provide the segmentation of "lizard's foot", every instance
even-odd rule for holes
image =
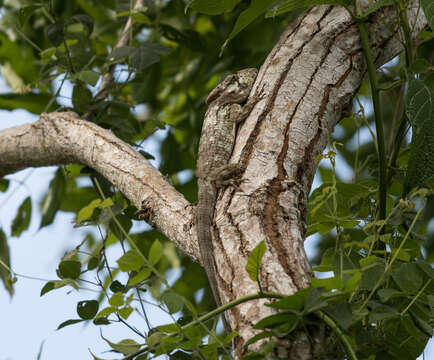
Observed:
[[[242,167],[238,164],[229,164],[219,168],[212,174],[212,178],[215,182],[217,188],[225,187],[231,185],[238,189],[239,185],[241,182],[242,171]]]

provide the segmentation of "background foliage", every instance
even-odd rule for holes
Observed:
[[[233,0],[221,1],[197,0],[145,1],[143,8],[133,11],[129,0],[67,1],[3,1],[0,31],[0,58],[2,74],[12,89],[12,93],[0,95],[0,107],[4,109],[23,109],[36,114],[46,111],[71,109],[115,134],[141,151],[144,157],[161,159],[159,169],[189,201],[196,201],[197,188],[194,173],[197,149],[207,94],[224,76],[239,69],[260,66],[282,32],[300,11],[300,7],[315,4],[349,5],[352,1],[297,1]],[[252,342],[266,337],[269,341],[262,353],[250,354],[250,358],[263,358],[268,353],[278,353],[277,338],[293,338],[297,332],[319,328],[325,323],[337,335],[328,337],[323,347],[339,357],[352,348],[360,359],[416,359],[432,334],[434,299],[433,271],[430,264],[434,261],[434,198],[429,190],[434,172],[433,156],[434,86],[432,74],[433,46],[432,32],[423,31],[417,47],[407,43],[405,54],[384,66],[376,75],[379,85],[387,90],[380,93],[389,162],[386,220],[376,218],[378,183],[377,137],[373,136],[375,127],[368,82],[362,86],[354,104],[354,113],[340,122],[320,163],[317,179],[321,185],[312,192],[309,203],[309,235],[317,234],[318,252],[312,262],[317,272],[334,272],[325,279],[313,278],[311,287],[290,297],[281,294],[267,295],[281,299],[271,305],[282,312],[255,325],[262,331]],[[175,316],[174,323],[148,332],[133,329],[132,338],[116,344],[107,339],[108,346],[128,358],[142,350],[138,360],[165,353],[176,359],[230,357],[228,347],[234,334],[215,333],[216,322],[197,317],[215,308],[206,277],[199,265],[180,253],[162,235],[151,229],[138,233],[130,233],[136,209],[100,175],[82,166],[68,165],[57,171],[41,204],[32,204],[29,197],[20,206],[10,229],[0,229],[0,274],[8,291],[12,294],[15,276],[7,270],[10,263],[7,236],[18,236],[29,227],[32,206],[41,206],[40,228],[50,225],[59,211],[77,213],[76,226],[99,226],[105,235],[97,239],[90,235],[61,259],[57,271],[58,276],[42,288],[41,295],[63,286],[79,288],[90,275],[101,294],[94,299],[84,299],[77,304],[77,319],[65,320],[59,328],[88,320],[99,326],[121,321],[127,326],[131,311],[141,311],[146,318],[146,309],[139,307],[141,292],[149,291],[164,310]],[[158,154],[149,154],[141,143],[159,129],[167,129]],[[113,50],[119,32],[131,14],[135,24],[128,45]],[[95,96],[103,75],[114,67],[114,80],[104,100]],[[246,275],[259,282],[256,271],[265,248],[261,244],[252,256]],[[120,241],[123,250],[115,264],[108,264],[104,250]],[[167,271],[180,265],[182,273],[171,287],[167,282]],[[371,11],[383,5],[406,8],[406,1],[384,0]],[[421,0],[425,12],[433,27],[434,12],[428,1]],[[81,186],[80,178],[91,178],[93,186]],[[7,191],[8,179],[0,179],[0,191]],[[65,87],[73,90],[65,99],[61,93]],[[204,296],[197,295],[204,288]]]

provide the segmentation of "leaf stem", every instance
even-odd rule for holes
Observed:
[[[400,314],[402,316],[406,313],[413,304],[420,296],[424,291],[426,288],[430,283],[432,279],[429,279],[426,283],[420,290],[417,294],[411,301],[407,306]]]
[[[416,223],[424,208],[422,205],[416,214],[409,228],[400,245],[393,255],[389,263],[387,264],[386,265],[384,270],[382,274],[368,296],[363,303],[360,308],[359,311],[365,308],[365,307],[383,281],[385,276],[390,270],[394,262],[397,258],[411,232],[413,229]]]
[[[363,50],[367,66],[368,75],[370,82],[374,111],[378,148],[379,174],[379,219],[381,220],[385,219],[386,215],[387,183],[387,166],[385,146],[385,140],[383,126],[382,111],[380,101],[380,91],[377,80],[376,69],[373,59],[369,42],[369,38],[366,25],[363,19],[357,19],[361,40]]]
[[[346,352],[349,358],[353,360],[357,360],[358,359],[350,343],[343,332],[339,327],[334,320],[327,315],[321,311],[316,311],[314,314],[319,318],[325,322],[335,333],[339,339],[340,339],[346,350]]]

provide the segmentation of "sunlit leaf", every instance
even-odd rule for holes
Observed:
[[[248,272],[250,279],[256,282],[258,281],[258,276],[261,264],[262,258],[265,253],[267,249],[266,246],[265,241],[261,241],[252,251],[249,256],[248,261],[246,267],[246,271]]]

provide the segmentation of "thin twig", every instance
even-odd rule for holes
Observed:
[[[94,100],[96,102],[104,100],[108,95],[108,89],[110,85],[113,80],[113,76],[115,65],[111,65],[107,73],[103,77],[100,87]],[[113,49],[116,49],[127,45],[129,40],[129,36],[133,23],[132,17],[130,16],[127,21],[125,26],[120,35],[118,41]],[[144,0],[137,0],[133,9],[134,10],[140,8],[144,6]]]

